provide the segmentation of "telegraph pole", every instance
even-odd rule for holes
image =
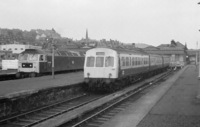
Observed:
[[[47,42],[51,45],[51,49],[52,53],[51,51],[52,61],[51,59],[52,67],[52,78],[54,79],[55,78],[54,73],[55,70],[54,69],[55,65],[54,64],[55,59],[54,61],[55,51],[54,39],[52,38],[47,38]]]
[[[198,49],[199,62],[199,69],[198,78],[200,81],[200,49]]]
[[[195,62],[197,68],[198,56],[198,42],[197,40],[196,47],[196,61]]]
[[[197,52],[199,55],[199,67],[198,80],[198,85],[199,89],[198,87],[198,93],[196,98],[199,99],[200,99],[200,50],[198,46],[197,47]],[[200,4],[200,2],[197,3]],[[199,29],[199,31],[200,31],[200,30]],[[198,45],[198,42],[197,43]]]

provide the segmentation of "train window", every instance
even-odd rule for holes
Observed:
[[[134,66],[134,57],[132,57],[132,66]]]
[[[114,65],[114,57],[108,56],[110,57],[106,57],[105,62],[105,67],[113,67]]]
[[[44,61],[44,56],[42,55],[40,55],[40,61]]]
[[[148,64],[148,58],[146,58],[146,64]]]
[[[96,67],[103,67],[104,59],[104,57],[96,57]]]
[[[86,66],[89,67],[94,67],[94,62],[95,58],[93,57],[87,57],[87,61]]]
[[[137,65],[139,65],[140,64],[139,57],[137,57]]]
[[[122,57],[122,66],[126,66],[126,64],[125,57]]]
[[[20,54],[19,56],[19,60],[27,60],[28,56],[28,54]]]
[[[126,66],[129,66],[129,57],[126,57]]]
[[[134,62],[135,64],[133,65],[137,66],[137,57],[134,58]]]
[[[35,61],[38,60],[38,55],[36,54],[31,54],[27,55],[30,56],[27,58],[31,61]]]
[[[139,65],[141,65],[141,58],[139,58]]]

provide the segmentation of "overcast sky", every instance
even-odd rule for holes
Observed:
[[[0,0],[0,15],[1,19],[0,24],[0,28],[7,28],[11,29],[16,28],[24,30],[39,29],[50,29],[54,28],[63,37],[67,37],[79,40],[85,36],[86,29],[88,29],[89,37],[96,40],[105,39],[111,39],[118,40],[124,43],[144,43],[156,46],[163,44],[169,44],[172,39],[180,42],[183,44],[187,43],[188,48],[196,48],[197,40],[200,46],[200,32],[198,31],[200,28],[200,5],[197,4],[200,0]]]

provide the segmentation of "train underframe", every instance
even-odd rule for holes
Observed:
[[[113,92],[121,89],[132,84],[137,82],[151,77],[161,73],[167,70],[169,68],[167,67],[163,68],[157,69],[156,70],[148,71],[142,73],[131,75],[126,76],[116,79],[97,79],[99,78],[91,79],[85,79],[84,88],[85,89],[88,91],[93,92],[98,92],[102,93],[106,92]]]
[[[17,72],[16,74],[16,78],[20,78],[31,77],[36,77],[40,75],[39,73],[35,72]]]

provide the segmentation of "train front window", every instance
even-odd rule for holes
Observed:
[[[103,67],[104,59],[104,57],[96,57],[96,67]]]
[[[89,67],[94,67],[94,62],[95,58],[93,57],[87,57],[87,61],[86,66]]]
[[[20,61],[27,60],[28,60],[28,54],[20,54],[18,58]]]
[[[108,56],[110,57],[106,57],[105,62],[105,67],[113,67],[114,65],[114,57]]]
[[[28,60],[33,61],[37,61],[38,59],[38,55],[36,54],[29,54],[28,59]]]

